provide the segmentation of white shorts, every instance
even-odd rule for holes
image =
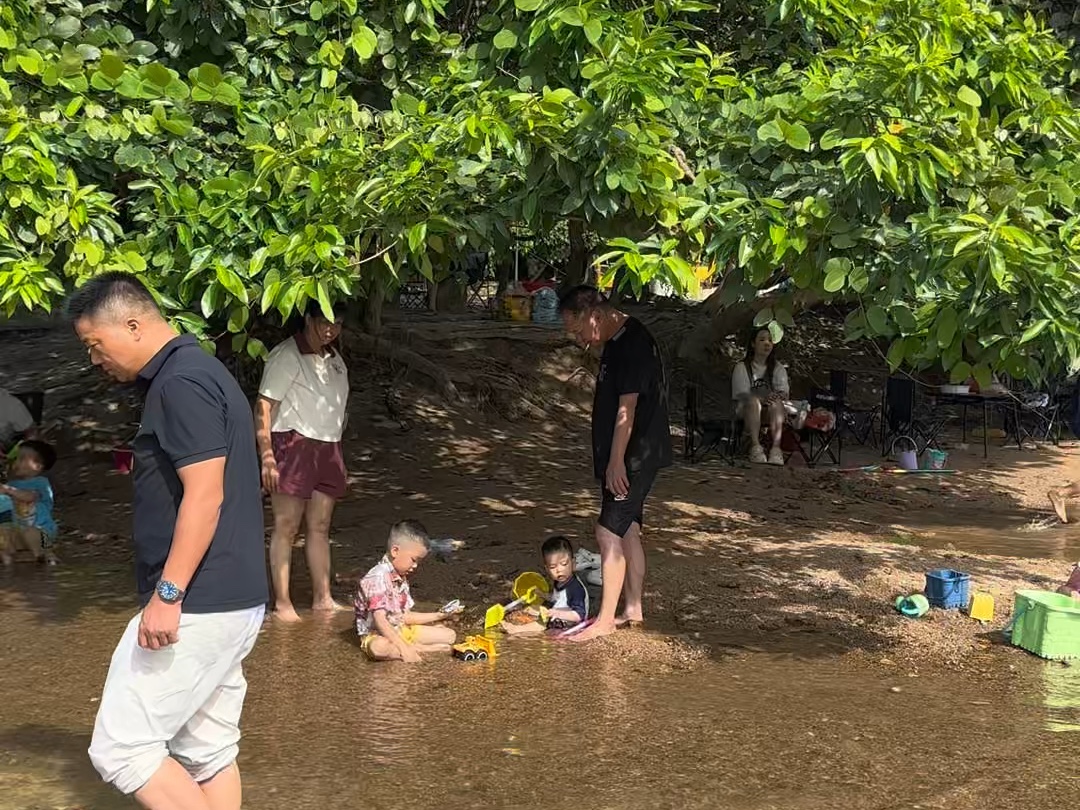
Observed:
[[[209,614],[181,614],[178,643],[156,651],[138,647],[139,614],[130,621],[112,657],[89,750],[91,761],[103,779],[129,795],[143,787],[168,757],[172,756],[199,782],[207,781],[229,766],[238,755],[239,721],[247,686],[241,663],[253,647],[263,621],[264,605],[244,610]]]

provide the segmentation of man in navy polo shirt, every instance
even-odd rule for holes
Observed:
[[[133,444],[134,528],[137,588],[142,610],[128,625],[113,655],[88,753],[102,777],[152,810],[239,810],[242,788],[236,763],[239,723],[246,687],[241,664],[256,642],[268,597],[264,558],[263,511],[251,408],[234,378],[190,336],[177,336],[161,314],[148,290],[133,275],[109,272],[93,278],[76,291],[68,302],[68,314],[93,363],[120,382],[135,382],[145,396],[141,425]]]

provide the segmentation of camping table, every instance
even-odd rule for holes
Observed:
[[[1019,408],[1017,398],[1004,394],[980,394],[976,393],[962,394],[944,394],[939,392],[930,397],[935,408],[945,406],[958,406],[962,408],[962,440],[965,444],[967,440],[967,412],[969,407],[982,407],[982,421],[984,458],[988,458],[989,436],[989,418],[991,410],[995,407],[1002,407],[1012,414],[1014,426],[1019,424]],[[1022,441],[1017,428],[1017,446],[1022,450]]]

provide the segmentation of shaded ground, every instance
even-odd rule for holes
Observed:
[[[1017,587],[1056,587],[1080,553],[1080,536],[1069,527],[1051,527],[1044,491],[1063,477],[1080,477],[1078,449],[995,450],[988,464],[974,448],[951,453],[962,474],[949,478],[879,476],[819,470],[678,465],[660,477],[647,519],[650,572],[646,597],[651,633],[622,633],[589,649],[504,646],[496,675],[436,661],[407,678],[393,667],[376,670],[358,659],[346,625],[269,628],[252,661],[247,755],[251,807],[381,807],[566,806],[537,764],[558,741],[560,694],[568,693],[575,761],[598,761],[612,771],[594,781],[596,807],[670,806],[756,808],[867,807],[1035,807],[1080,798],[1080,787],[1056,757],[1062,735],[1048,735],[1042,695],[1054,693],[1069,725],[1072,686],[1046,682],[1046,666],[998,642]],[[519,326],[411,323],[405,343],[426,353],[442,344],[440,360],[473,401],[449,405],[382,361],[354,355],[352,412],[345,444],[353,488],[335,516],[335,563],[346,597],[350,572],[363,571],[380,556],[389,523],[404,516],[422,519],[435,535],[466,542],[449,562],[430,561],[416,574],[414,591],[432,604],[459,597],[469,606],[462,625],[473,630],[487,604],[505,599],[514,574],[538,566],[537,549],[544,536],[557,531],[589,546],[597,493],[590,482],[581,355],[554,332]],[[60,419],[62,460],[55,473],[64,565],[51,574],[24,566],[0,579],[0,607],[12,619],[0,625],[0,700],[19,709],[0,722],[0,749],[14,752],[0,771],[0,807],[63,806],[65,785],[76,784],[85,807],[123,806],[95,787],[82,755],[108,656],[131,605],[128,543],[130,480],[111,473],[107,450],[134,432],[132,401],[88,371],[74,338],[58,332],[0,337],[0,376],[11,388],[48,387],[47,419]],[[920,622],[903,621],[890,607],[895,594],[922,589],[924,570],[944,566],[962,569],[997,600],[990,627],[941,611]],[[914,732],[923,755],[909,761],[892,753]],[[320,777],[297,799],[294,782],[310,768]],[[56,679],[74,660],[81,672],[69,689]],[[873,451],[846,453],[845,467],[876,460]],[[4,793],[19,784],[24,803],[4,805]],[[304,599],[302,551],[294,575]],[[408,777],[388,777],[400,760]],[[511,386],[499,369],[516,367]]]

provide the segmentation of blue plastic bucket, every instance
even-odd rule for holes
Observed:
[[[925,594],[930,604],[936,607],[947,609],[960,609],[966,607],[969,601],[970,578],[969,574],[951,569],[938,569],[926,573]]]

